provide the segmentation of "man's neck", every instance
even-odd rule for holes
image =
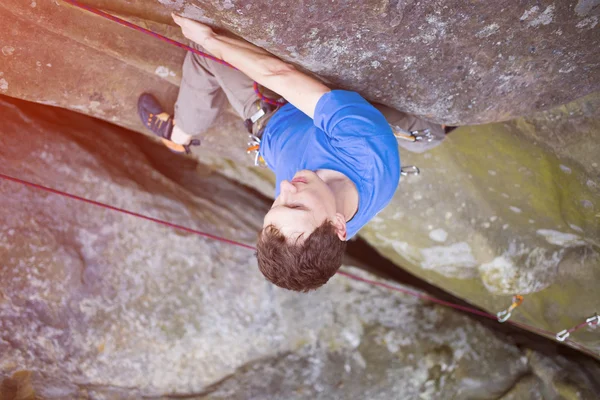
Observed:
[[[334,194],[336,201],[336,206],[337,212],[341,213],[347,222],[358,212],[359,198],[358,191],[354,182],[341,172],[327,169],[316,170],[315,172],[328,186]]]

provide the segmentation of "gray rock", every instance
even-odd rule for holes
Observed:
[[[501,121],[557,106],[598,90],[599,62],[597,49],[600,45],[597,2],[585,0],[573,3],[499,0],[492,7],[484,2],[468,3],[460,0],[444,1],[377,1],[373,2],[312,0],[306,3],[259,1],[248,4],[237,1],[162,1],[151,4],[142,0],[133,0],[126,3],[108,0],[101,3],[104,9],[162,33],[174,34],[174,30],[156,23],[169,21],[168,15],[171,11],[224,28],[321,77],[333,85],[358,91],[369,99],[446,124],[461,125]],[[11,2],[0,7],[0,16],[10,22],[0,28],[4,57],[13,62],[2,69],[6,76],[0,78],[0,91],[12,96],[40,101],[51,101],[121,123],[128,123],[126,115],[110,106],[124,101],[134,89],[162,87],[170,96],[179,78],[181,50],[58,2]],[[90,23],[97,27],[92,33],[86,29]],[[76,79],[83,73],[86,80]]]
[[[523,353],[504,336],[497,334],[448,308],[424,303],[412,297],[337,276],[322,289],[307,295],[282,290],[267,283],[257,270],[253,251],[228,245],[2,180],[1,246],[0,303],[0,373],[3,400],[16,393],[10,388],[19,387],[22,395],[32,388],[40,398],[134,399],[143,396],[181,396],[217,399],[287,399],[496,398],[509,389],[532,368]],[[267,205],[262,198],[187,159],[182,159],[156,145],[115,127],[64,111],[0,102],[6,120],[2,128],[0,159],[6,173],[100,201],[250,243]],[[599,375],[572,364],[560,374]],[[554,380],[535,380],[529,384],[533,390],[552,385]],[[589,382],[577,381],[584,399],[591,387]]]

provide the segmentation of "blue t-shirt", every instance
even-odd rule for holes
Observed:
[[[314,115],[314,120],[290,104],[284,106],[274,114],[265,128],[260,148],[260,152],[266,163],[276,174],[276,196],[280,195],[280,181],[292,179],[296,172],[305,169],[315,171],[321,169],[329,169],[343,173],[355,184],[358,191],[359,201],[358,211],[351,220],[347,222],[347,239],[351,238],[370,220],[390,202],[398,185],[400,174],[400,162],[397,141],[383,115],[357,93],[348,91],[335,90],[323,95],[318,101]]]

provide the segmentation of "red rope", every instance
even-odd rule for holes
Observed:
[[[173,228],[191,233],[212,239],[252,250],[256,250],[255,247],[242,243],[190,228],[168,222],[127,210],[71,194],[57,190],[44,186],[0,173],[1,178],[55,194],[72,199],[80,201],[128,215],[147,220]]]
[[[598,322],[594,322],[592,323],[585,321],[571,328],[566,330],[566,334],[567,332],[569,335],[581,329],[586,326],[598,325]]]
[[[497,320],[497,316],[488,313],[480,310],[448,302],[429,296],[425,294],[413,291],[385,283],[371,280],[343,271],[338,271],[338,274],[357,281],[361,281],[366,283],[402,293],[428,301],[431,301],[438,304],[454,308],[460,310],[491,319]]]
[[[143,219],[172,228],[177,229],[214,240],[251,250],[256,250],[255,247],[240,242],[172,223],[124,209],[64,192],[41,185],[0,173],[0,178],[71,199],[81,201],[92,205]],[[339,270],[337,273],[350,279],[391,290],[444,306],[452,308],[482,317],[496,320],[498,316],[474,308],[452,303],[411,290],[361,277],[348,272]],[[524,329],[544,335],[554,337],[554,333],[543,329],[511,320],[507,322],[522,329]],[[585,347],[568,339],[564,342],[568,342],[574,347],[583,352],[593,357],[597,357],[597,354]]]
[[[257,250],[254,246],[249,245],[236,241],[193,229],[134,212],[78,196],[24,180],[0,173],[0,178],[75,200],[84,202],[99,207],[146,220],[183,231],[251,250]],[[384,288],[445,306],[490,319],[497,320],[497,316],[475,308],[463,306],[449,302],[421,293],[386,283],[372,280],[344,271],[338,270],[337,274],[341,275],[353,280]],[[545,336],[555,337],[555,333],[549,331],[511,320],[506,322],[523,329],[528,330]],[[564,342],[569,342],[572,346],[585,353],[593,357],[598,357],[592,350],[571,340],[568,339]],[[581,327],[586,323],[581,323]]]
[[[62,0],[76,7],[87,11],[104,18],[143,33],[147,34],[156,38],[205,58],[207,58],[218,63],[234,69],[238,69],[232,65],[218,58],[189,46],[171,39],[167,37],[129,22],[90,6],[81,3],[76,0]],[[255,92],[259,98],[268,103],[277,106],[281,106],[286,103],[274,100],[273,100],[265,96],[259,91],[256,82],[254,88]]]
[[[75,0],[62,0],[74,6],[85,10],[102,17],[127,27],[149,35],[173,45],[194,53],[198,55],[212,60],[216,62],[234,69],[237,69],[230,64],[209,54],[196,49],[149,30],[107,13],[90,6],[80,3]]]

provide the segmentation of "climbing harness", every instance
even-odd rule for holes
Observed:
[[[570,329],[566,329],[561,331],[556,334],[556,340],[563,342],[573,333],[578,330],[586,326],[593,327],[600,325],[600,317],[597,313],[593,316],[588,318],[583,322]]]
[[[421,130],[408,131],[396,125],[391,126],[394,136],[398,139],[405,140],[413,142],[430,142],[434,140],[434,137],[431,133],[429,128]]]
[[[261,139],[265,128],[270,119],[280,107],[278,107],[260,100],[257,104],[258,111],[249,118],[244,121],[244,125],[249,133],[249,140],[247,150],[247,154],[251,154],[254,158],[254,166],[263,167],[267,167],[265,160],[260,154]],[[257,90],[257,85],[255,82],[255,89]]]
[[[515,295],[512,300],[512,304],[505,310],[498,312],[497,315],[498,322],[502,323],[506,321],[511,317],[512,313],[517,307],[521,305],[524,299],[524,297],[520,295]]]

